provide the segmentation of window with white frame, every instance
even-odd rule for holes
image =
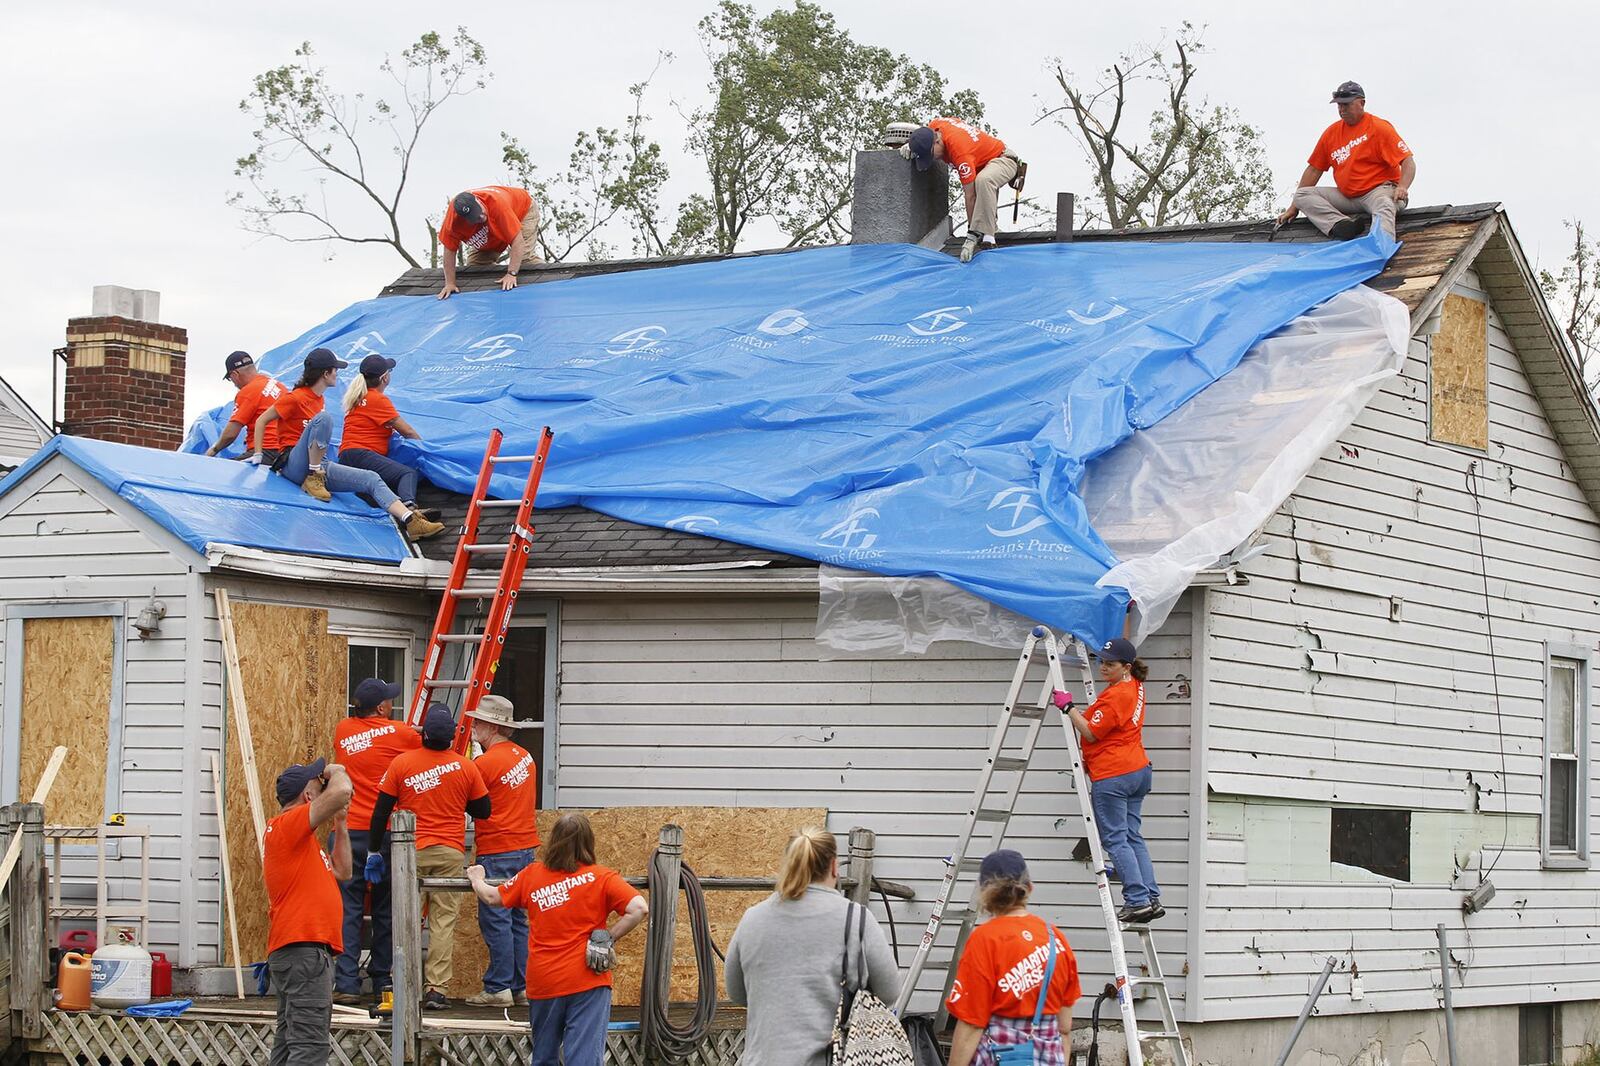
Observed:
[[[1543,859],[1546,867],[1587,866],[1589,852],[1587,819],[1589,764],[1588,749],[1590,706],[1589,655],[1581,646],[1547,645],[1546,698],[1545,702],[1544,805]]]
[[[352,695],[356,686],[363,680],[373,677],[402,685],[403,697],[396,701],[395,712],[397,717],[404,714],[407,692],[407,661],[409,653],[409,640],[400,634],[392,637],[366,634],[348,634],[347,638],[348,654],[348,693]]]

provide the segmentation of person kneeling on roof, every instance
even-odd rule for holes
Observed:
[[[415,511],[420,473],[415,468],[389,458],[391,436],[397,434],[409,440],[421,440],[420,434],[401,417],[386,392],[396,360],[372,353],[361,360],[359,377],[346,389],[343,404],[345,413],[338,465],[375,472],[409,509]],[[422,511],[430,519],[437,517]]]
[[[981,246],[994,247],[998,230],[998,201],[1000,188],[1014,183],[1024,166],[1016,155],[1002,141],[977,127],[953,118],[937,118],[912,133],[905,150],[919,171],[926,171],[937,161],[944,161],[954,169],[962,187],[969,231],[960,252],[961,263],[969,262]]]
[[[255,434],[258,444],[274,421],[280,423],[281,454],[271,468],[317,499],[328,502],[333,491],[358,493],[367,497],[399,521],[411,540],[427,539],[443,531],[444,526],[403,503],[374,472],[325,461],[332,432],[331,417],[325,409],[324,393],[337,382],[337,369],[349,366],[326,348],[316,348],[307,356],[299,381],[256,421]],[[259,448],[246,461],[261,463],[266,459]]]
[[[243,430],[246,436],[244,458],[259,452],[264,462],[276,462],[280,446],[278,425],[269,425],[258,449],[256,427],[258,420],[287,390],[271,376],[259,371],[248,352],[234,351],[225,360],[225,379],[237,387],[235,409],[218,440],[206,450],[205,455],[215,456],[227,449]]]
[[[441,300],[460,291],[456,283],[456,255],[463,245],[467,247],[466,262],[467,266],[492,266],[504,255],[509,257],[507,269],[499,282],[503,291],[516,287],[518,272],[523,262],[542,262],[537,252],[539,210],[529,191],[514,187],[492,186],[458,193],[450,202],[438,231],[439,242],[447,250],[443,260],[443,285],[438,295]]]

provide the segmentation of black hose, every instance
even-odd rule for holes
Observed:
[[[900,967],[900,959],[898,951],[898,940],[897,931],[888,895],[880,886],[877,890],[880,896],[889,925],[891,942],[896,966]]]
[[[665,991],[670,985],[670,977],[673,949],[666,921],[649,920],[641,997],[641,1039],[650,1061],[684,1062],[699,1050],[711,1028],[716,1013],[717,977],[712,959],[716,949],[712,942],[702,886],[687,863],[680,866],[679,885],[665,885],[654,854],[648,868],[647,886],[652,915],[669,913],[676,905],[677,890],[681,885],[686,901],[696,964],[698,988],[694,1012],[687,1025],[681,1026],[672,1023]]]

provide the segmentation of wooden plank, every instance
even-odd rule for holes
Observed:
[[[229,716],[237,740],[259,859],[264,855],[265,820],[255,756],[255,750],[230,601],[226,590],[218,587],[214,592],[222,638],[229,693]]]
[[[57,746],[51,753],[49,760],[33,792],[30,803],[42,805],[46,803],[52,787],[68,753],[66,746]],[[0,892],[4,891],[19,860],[23,844],[23,829],[17,828],[3,858],[0,862]]]
[[[236,997],[243,1000],[246,996],[243,978],[238,936],[234,885],[229,852],[227,846],[220,846],[219,851],[228,918],[228,925],[236,983]],[[219,828],[218,835],[220,841],[226,843],[226,806],[223,792],[221,768],[214,752],[210,756],[214,795]]]

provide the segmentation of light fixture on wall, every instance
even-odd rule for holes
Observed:
[[[153,590],[149,601],[142,607],[133,623],[135,629],[139,632],[141,639],[147,639],[159,631],[160,625],[167,613],[167,608],[164,602],[157,599]]]

